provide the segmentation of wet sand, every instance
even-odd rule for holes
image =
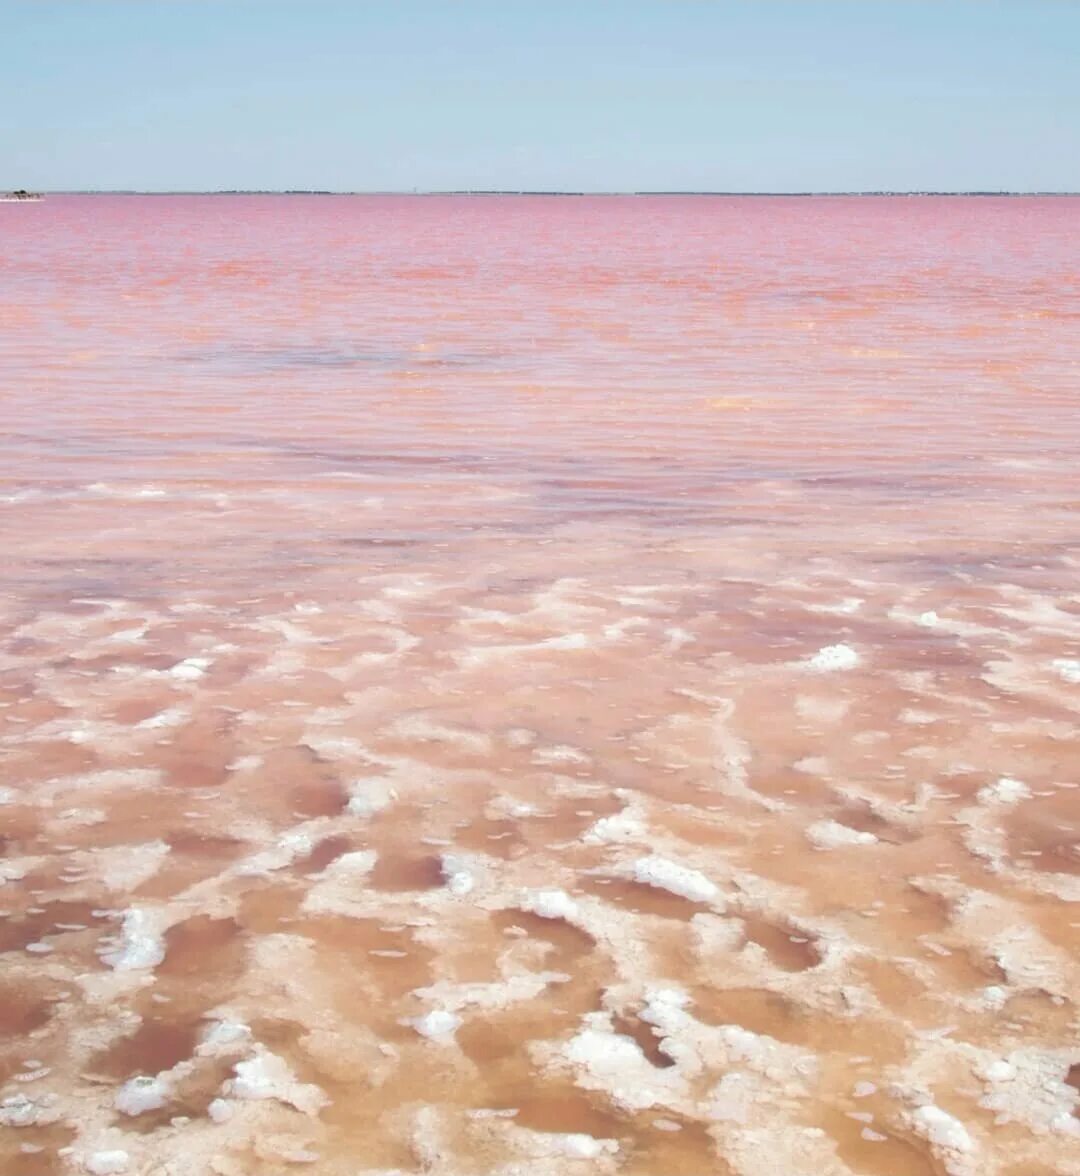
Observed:
[[[1055,1176],[1079,1173],[1080,657],[1077,199],[63,197],[0,212],[3,237],[0,507],[0,1168],[17,1176],[73,1173],[600,1176]]]

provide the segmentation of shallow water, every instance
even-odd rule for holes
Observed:
[[[0,1114],[2,1167],[20,1176],[123,1163],[129,1173],[357,1173],[951,1176],[1080,1174],[1078,1099],[1080,568],[1080,200],[1050,199],[239,197],[54,197],[0,210],[0,789]],[[124,1114],[128,1079],[158,1075],[156,1106]]]

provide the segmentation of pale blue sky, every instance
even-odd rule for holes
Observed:
[[[807,190],[894,189],[1080,189],[1080,2],[1063,0],[385,0],[0,0],[0,187],[185,189],[301,187],[362,190],[456,188]]]

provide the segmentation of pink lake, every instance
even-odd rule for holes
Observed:
[[[1054,1176],[1080,1173],[1080,913],[1080,198],[50,196],[40,204],[0,204],[0,1117],[0,1167],[16,1176],[79,1173],[117,1152],[128,1174],[434,1176]]]

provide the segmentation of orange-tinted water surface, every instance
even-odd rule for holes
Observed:
[[[1080,200],[1065,198],[59,197],[0,208],[0,1161],[4,1174],[439,1176],[1056,1176],[1080,1173],[1080,908]]]

